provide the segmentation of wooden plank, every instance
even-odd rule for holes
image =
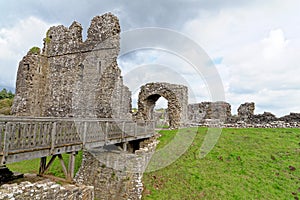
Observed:
[[[58,155],[53,155],[48,163],[45,167],[43,173],[43,174],[47,172],[54,161],[57,156]]]
[[[84,125],[79,125],[78,131],[74,123],[74,119],[61,119],[61,121],[57,121],[57,118],[53,118],[47,121],[47,119],[36,119],[34,118],[19,120],[12,118],[11,122],[4,126],[0,116],[0,137],[2,137],[1,144],[1,148],[6,150],[1,152],[7,155],[2,158],[5,163],[7,156],[10,155],[10,162],[14,162],[21,159],[19,155],[21,155],[27,159],[32,155],[37,156],[55,154],[73,151],[78,148],[78,143],[82,149],[82,145],[87,143],[91,146],[101,146],[109,143],[110,144],[132,140],[134,140],[134,138],[128,138],[129,134],[126,134],[127,128],[130,133],[132,132],[136,139],[137,138],[149,137],[149,135],[154,135],[153,122],[141,123],[136,123],[126,120],[120,120],[106,119],[104,120],[92,119],[93,120],[85,119],[78,121]],[[54,134],[53,123],[64,125],[59,127],[56,126],[56,134]],[[59,129],[61,144],[57,144],[58,127]],[[78,132],[83,133],[84,138],[80,137]],[[49,153],[44,154],[38,152],[46,152],[47,148]],[[7,134],[4,141],[5,131]]]
[[[58,154],[58,157],[62,167],[64,174],[67,179],[68,176],[68,172],[64,162],[63,158],[61,154]]]
[[[20,124],[16,123],[10,122],[12,123],[7,124],[9,128],[8,131],[9,129],[9,135],[7,135],[7,139],[11,142],[10,143],[11,148],[17,148],[17,149],[21,148],[21,141],[22,140],[18,139],[22,137],[18,135],[20,134],[19,131],[19,125]]]
[[[34,123],[33,127],[33,131],[32,146],[35,147],[36,145],[36,144],[37,136],[36,138],[38,129],[37,127],[37,123]]]
[[[8,154],[9,142],[8,137],[10,129],[10,122],[6,123],[6,128],[4,133],[3,148],[3,157],[2,157],[0,165],[2,165],[6,164],[6,158]]]
[[[29,129],[28,144],[28,148],[32,148],[33,146],[34,130],[33,132],[34,126],[35,125],[31,123],[33,122],[29,123]]]
[[[50,153],[52,156],[54,151],[56,139],[56,128],[57,124],[55,121],[52,125],[51,138],[51,146]]]
[[[68,171],[68,175],[67,180],[71,180],[69,181],[73,180],[74,175],[75,163],[75,157],[77,153],[75,152],[71,152],[69,156],[69,160]]]
[[[39,175],[43,174],[45,170],[46,166],[46,163],[47,157],[41,157],[40,162]]]
[[[41,138],[41,144],[42,146],[46,146],[46,139],[48,132],[48,123],[44,123],[46,124],[42,124],[43,129],[42,127]]]
[[[20,139],[22,138],[23,144],[22,149],[28,148],[28,142],[29,138],[28,129],[28,123],[23,123],[21,127],[20,128],[22,129],[22,133],[23,133]]]

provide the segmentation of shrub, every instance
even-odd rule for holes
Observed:
[[[12,102],[13,104],[13,99],[5,98],[7,99],[4,99],[0,100],[0,114],[3,115],[9,115],[11,110]]]
[[[32,54],[40,54],[40,48],[35,46],[36,47],[33,47],[28,51]]]

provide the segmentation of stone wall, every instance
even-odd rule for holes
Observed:
[[[130,144],[127,150],[131,150],[135,153],[131,153],[123,150],[114,145],[106,148],[89,150],[84,152],[83,157],[82,164],[75,178],[77,183],[88,185],[93,185],[95,189],[95,199],[112,200],[129,200],[127,199],[136,200],[141,199],[143,190],[142,177],[148,162],[149,162],[157,144],[156,138],[152,138],[148,140],[140,141],[138,150],[135,150]]]
[[[238,109],[238,118],[239,120],[248,122],[252,120],[253,114],[254,116],[255,105],[252,101],[251,103],[246,102],[246,103],[240,105]]]
[[[127,87],[123,85],[121,73],[116,60],[119,52],[120,28],[118,18],[110,14],[94,17],[88,30],[88,35],[86,41],[82,41],[82,26],[77,22],[73,22],[71,26],[68,28],[61,25],[50,28],[47,32],[42,52],[29,52],[22,60],[19,65],[17,76],[16,91],[16,95],[12,109],[12,113],[16,115],[30,116],[71,117],[87,117],[108,118],[112,117],[119,118],[126,118],[131,117],[131,93]]]
[[[177,128],[186,124],[188,119],[188,107],[187,109],[188,101],[188,90],[186,86],[174,84],[166,83],[149,83],[141,87],[141,90],[139,94],[138,105],[138,111],[136,115],[137,119],[149,120],[153,118],[153,114],[156,101],[161,97],[164,97],[168,102],[168,110],[169,124],[171,128]]]
[[[300,122],[300,113],[290,113],[289,115],[285,115],[285,116],[279,118],[279,120],[286,122]]]
[[[247,121],[258,124],[261,123],[268,123],[276,121],[278,121],[278,118],[273,114],[269,112],[265,112],[262,114],[252,115],[250,119],[250,120]]]
[[[41,200],[39,199],[48,200],[94,200],[94,189],[92,186],[76,185],[78,186],[72,185],[60,185],[47,179],[33,183],[26,181],[22,182],[18,184],[17,183],[11,184],[5,184],[0,187],[0,199],[5,200]]]
[[[281,117],[277,117],[273,114],[269,112],[265,112],[262,114],[254,114],[255,107],[255,103],[253,102],[250,103],[248,102],[241,104],[238,109],[238,115],[231,115],[231,104],[224,102],[201,102],[203,103],[189,104],[188,106],[188,110],[189,124],[192,125],[215,126],[234,127],[294,127],[298,127],[298,121],[300,124],[300,113],[291,113],[288,115]]]
[[[188,117],[190,122],[193,123],[197,123],[202,122],[206,119],[218,119],[224,122],[228,121],[228,120],[231,116],[231,106],[228,102],[205,102],[193,104],[189,104],[188,107]]]

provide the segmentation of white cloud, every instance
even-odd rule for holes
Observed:
[[[45,36],[47,30],[51,25],[35,17],[28,17],[28,18],[21,20],[13,26],[0,29],[0,61],[1,59],[0,68],[0,86],[11,87],[15,87],[15,81],[18,63],[31,47],[38,46],[42,49],[43,39]]]
[[[281,56],[282,53],[284,53],[285,48],[289,42],[285,40],[285,39],[283,31],[280,29],[276,29],[278,30],[271,30],[270,33],[269,37],[265,39],[261,42],[263,42],[264,49],[263,47],[263,54],[264,58],[268,60],[272,60],[277,58]]]
[[[293,112],[300,112],[300,106],[298,102],[300,95],[300,79],[297,77],[300,72],[299,62],[300,52],[300,31],[297,24],[300,19],[298,12],[299,4],[297,1],[289,1],[283,7],[278,1],[274,1],[273,5],[262,4],[249,7],[235,9],[231,8],[221,10],[217,15],[200,16],[186,23],[184,31],[197,41],[208,52],[210,57],[215,58],[222,58],[222,63],[218,64],[217,67],[222,78],[226,95],[226,100],[233,105],[232,112],[236,112],[237,107],[244,102],[255,101],[257,108],[255,113],[260,113],[264,111],[270,111],[279,116]]]
[[[62,21],[66,24],[74,18],[85,25],[93,16],[115,8],[120,18],[122,30],[134,27],[155,26],[173,28],[188,35],[205,49],[208,54],[212,59],[221,58],[216,66],[223,81],[227,101],[232,104],[234,113],[240,103],[247,101],[254,101],[257,107],[256,112],[271,111],[278,115],[282,115],[291,111],[300,113],[300,107],[298,103],[300,91],[300,80],[297,76],[300,72],[299,64],[300,50],[300,2],[296,0],[287,0],[283,2],[279,0],[265,1],[242,1],[231,3],[221,1],[217,3],[205,1],[167,1],[160,5],[152,5],[150,10],[144,1],[132,4],[116,2],[99,4],[100,1],[84,2],[71,9],[67,5],[57,1],[46,1],[42,3],[22,4],[18,1],[3,4],[3,10],[0,22],[1,26],[0,31],[0,86],[9,86],[14,87],[18,63],[32,46],[42,46],[42,40],[51,24],[41,19],[51,22],[56,21]],[[154,64],[166,65],[180,74],[188,82],[199,101],[210,100],[205,83],[197,76],[193,75],[193,70],[185,63],[171,56],[155,52],[149,57],[148,53],[142,54],[120,62],[124,74],[130,71],[133,65]],[[168,79],[176,82],[176,78],[167,77],[158,72],[160,80]],[[31,13],[35,13],[37,17],[28,17]],[[75,12],[61,12],[70,9]],[[168,16],[161,14],[170,11]],[[4,9],[8,4],[10,9]],[[151,79],[151,73],[146,76]]]

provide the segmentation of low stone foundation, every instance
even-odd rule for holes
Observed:
[[[136,200],[141,199],[143,188],[142,179],[143,173],[155,150],[157,143],[156,136],[147,140],[139,141],[139,148],[132,153],[130,153],[121,149],[117,146],[113,146],[114,149],[109,149],[101,148],[83,152],[83,157],[82,164],[75,178],[76,184],[74,185],[60,185],[47,179],[42,180],[31,178],[29,183],[27,180],[20,183],[4,184],[0,187],[0,199],[7,200],[31,200],[35,199],[52,200],[91,200],[95,199],[116,200],[120,200],[124,199],[129,200]],[[127,149],[130,151],[134,150],[133,146]],[[2,170],[9,170],[6,168]]]
[[[20,184],[15,183],[13,184],[5,184],[0,187],[0,199],[7,200],[41,200],[39,199],[48,200],[94,200],[94,189],[92,186],[76,185],[63,185],[63,186],[49,180],[50,179],[44,179],[46,180],[39,181],[35,183],[32,183],[28,181],[21,182]]]
[[[124,199],[136,200],[141,199],[143,188],[142,179],[143,173],[154,152],[157,143],[155,138],[153,139],[147,140],[140,143],[140,148],[133,153],[125,151],[116,146],[110,146],[109,149],[102,148],[90,150],[83,153],[83,158],[81,167],[76,175],[75,180],[78,183],[86,185],[93,185],[95,189],[95,199],[112,200],[120,200]]]
[[[300,128],[300,122],[293,122],[275,121],[267,123],[248,123],[244,121],[238,121],[235,123],[224,123],[219,120],[204,120],[204,123],[194,123],[189,125],[191,126],[195,126],[210,127],[229,128]]]

